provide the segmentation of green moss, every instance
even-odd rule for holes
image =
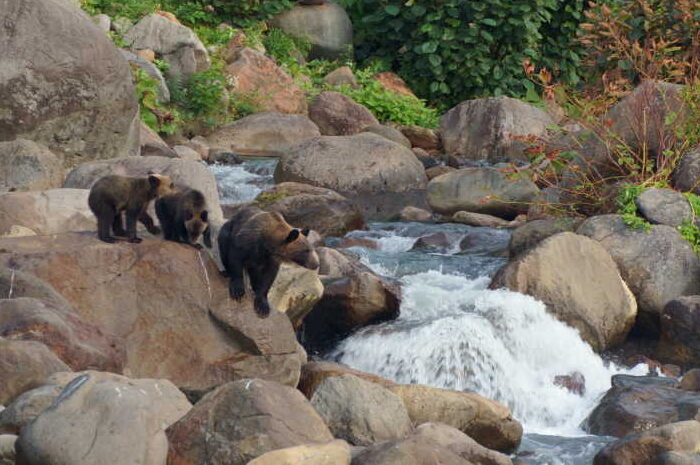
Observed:
[[[254,202],[257,206],[261,208],[265,208],[286,197],[287,196],[285,193],[277,192],[263,192],[255,198]]]

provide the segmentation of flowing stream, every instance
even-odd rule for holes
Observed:
[[[521,463],[536,465],[588,465],[597,451],[613,438],[586,436],[580,425],[609,387],[611,375],[618,373],[645,374],[646,366],[626,370],[606,362],[579,337],[578,332],[550,316],[541,302],[516,292],[487,289],[491,277],[506,261],[505,252],[510,235],[509,231],[452,224],[398,223],[372,223],[367,231],[352,231],[347,237],[375,241],[377,248],[351,247],[361,260],[378,273],[401,281],[403,296],[400,317],[396,320],[360,329],[340,343],[324,357],[402,383],[417,383],[455,390],[469,390],[506,404],[523,425],[526,434],[519,451]],[[224,203],[249,200],[270,182],[274,163],[256,161],[233,167],[213,167]],[[585,392],[581,396],[555,384],[555,377],[579,372],[585,379]],[[435,238],[431,247],[414,248],[417,239],[426,236]],[[327,244],[334,247],[339,239],[330,239]]]

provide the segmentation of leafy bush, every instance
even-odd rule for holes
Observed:
[[[141,120],[153,130],[160,133],[171,134],[176,132],[182,122],[182,118],[179,111],[176,109],[161,103],[158,99],[159,94],[158,89],[158,81],[136,65],[132,65],[132,70],[138,99],[140,106],[140,114]]]
[[[266,21],[270,19],[293,6],[295,2],[291,0],[207,0],[226,21],[235,26],[245,27],[257,22]]]
[[[593,3],[591,9],[585,12],[587,21],[581,25],[582,33],[578,40],[585,47],[584,64],[594,78],[603,76],[608,87],[619,88],[646,78],[660,79],[683,82],[689,77],[696,76],[700,62],[700,2],[693,0],[608,0],[598,4]]]
[[[444,106],[449,106],[470,97],[505,94],[523,95],[528,81],[521,66],[525,60],[545,64],[564,78],[575,80],[575,66],[578,56],[574,50],[568,51],[583,5],[583,0],[494,0],[487,2],[479,0],[438,0],[431,2],[418,2],[414,0],[346,0],[345,5],[352,16],[356,31],[356,51],[360,59],[377,57],[399,73],[418,94]]]
[[[268,54],[276,59],[281,64],[293,67],[295,63],[298,63],[306,58],[312,47],[310,42],[293,37],[281,30],[276,28],[271,28],[263,38],[262,42]]]

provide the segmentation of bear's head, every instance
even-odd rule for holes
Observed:
[[[307,238],[309,231],[308,229],[300,230],[295,228],[290,230],[283,243],[277,251],[277,255],[284,261],[290,261],[296,264],[309,269],[314,270],[318,269],[320,265],[319,258],[314,248],[309,242]]]
[[[152,172],[148,172],[148,181],[150,186],[151,196],[155,198],[159,198],[176,192],[175,186],[171,178],[166,175],[156,174]]]
[[[196,243],[202,233],[203,235],[204,244],[209,248],[211,248],[211,243],[209,231],[208,216],[208,210],[202,210],[200,211],[188,211],[185,216],[185,226],[188,236],[191,243]]]

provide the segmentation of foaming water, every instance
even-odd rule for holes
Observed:
[[[274,185],[272,177],[277,161],[273,159],[250,160],[238,165],[229,165],[217,164],[208,166],[216,178],[220,198],[222,204],[242,202],[252,200],[262,191]]]
[[[440,257],[436,257],[431,270],[405,275],[401,266],[385,266],[381,257],[392,238],[385,236],[378,251],[365,250],[360,254],[364,262],[383,274],[399,276],[403,290],[401,316],[396,320],[362,329],[341,342],[329,357],[360,370],[370,372],[403,383],[415,383],[455,390],[470,390],[508,405],[528,433],[554,434],[561,436],[579,436],[583,434],[580,425],[605,391],[609,389],[611,375],[625,371],[611,364],[606,364],[579,335],[578,331],[562,323],[548,313],[544,304],[531,297],[511,291],[486,289],[491,279],[487,276],[471,277],[440,271]],[[585,379],[585,394],[580,396],[554,384],[555,376],[581,373]],[[387,247],[390,251],[407,248],[401,238],[398,243]],[[472,256],[462,256],[469,263],[474,264]]]

